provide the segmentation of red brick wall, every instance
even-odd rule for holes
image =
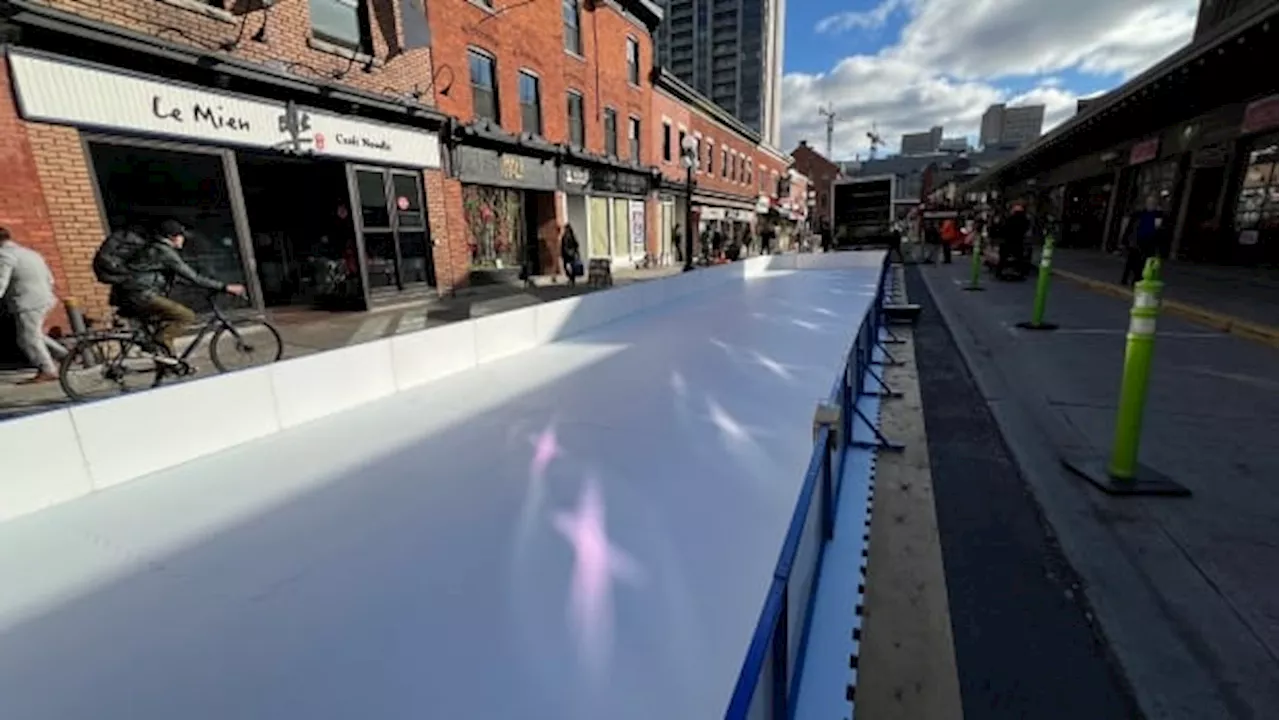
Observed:
[[[745,199],[754,199],[756,194],[753,188],[753,182],[746,179],[745,175],[741,178],[725,177],[722,171],[723,155],[722,149],[727,147],[744,157],[743,163],[756,156],[756,144],[748,140],[701,113],[695,111],[690,113],[694,133],[701,133],[701,170],[694,175],[699,188],[741,196]],[[708,166],[708,147],[712,148],[711,166]]]
[[[41,253],[53,273],[59,293],[66,294],[68,285],[62,255],[55,241],[54,227],[49,215],[25,123],[19,118],[13,100],[6,60],[0,55],[0,169],[0,226],[6,227],[18,242]],[[51,321],[59,323],[63,321],[59,312],[59,317]]]
[[[682,127],[691,134],[690,110],[686,106],[660,90],[653,90],[651,101],[651,145],[654,149],[654,164],[658,165],[664,177],[670,180],[683,183],[686,177],[685,169],[681,163],[680,132]],[[661,155],[663,136],[663,126],[664,118],[670,121],[671,129],[671,158],[668,162]]]
[[[603,119],[606,104],[618,110],[618,156],[627,158],[626,118],[633,114],[642,120],[642,133],[647,133],[650,89],[642,71],[640,87],[628,86],[624,41],[629,34],[639,40],[642,70],[652,61],[650,34],[603,3],[582,11],[580,22],[584,52],[581,57],[565,52],[561,4],[547,0],[511,4],[510,9],[497,14],[467,0],[435,0],[427,5],[433,33],[434,56],[440,73],[441,89],[452,80],[448,97],[437,94],[438,108],[466,123],[474,119],[467,50],[473,46],[495,57],[496,63],[500,125],[510,133],[522,132],[518,90],[519,72],[528,69],[539,78],[543,135],[550,143],[568,142],[567,93],[571,89],[583,95],[586,149],[599,154],[604,152]],[[653,145],[642,138],[642,164],[648,164]]]
[[[78,132],[75,128],[37,123],[26,123],[40,184],[47,202],[48,213],[62,258],[67,292],[82,303],[88,316],[100,319],[106,319],[111,312],[107,302],[108,288],[96,281],[91,268],[92,257],[105,236],[88,166]]]
[[[415,84],[425,92],[420,102],[431,105],[430,80],[432,74],[431,51],[427,49],[400,52],[401,23],[398,3],[393,0],[371,0],[369,18],[374,69],[367,74],[359,61],[352,67],[348,57],[310,45],[311,30],[308,0],[280,0],[268,11],[244,12],[251,0],[231,0],[232,12],[222,13],[198,0],[39,0],[46,5],[85,17],[129,28],[172,42],[217,51],[220,44],[242,38],[232,55],[257,62],[273,59],[301,63],[291,71],[304,78],[327,80],[387,95],[401,95],[414,89]],[[266,43],[250,39],[262,25],[264,16],[268,18]],[[340,80],[332,80],[332,73],[351,68]],[[241,34],[241,20],[247,23]]]
[[[441,169],[424,171],[424,178],[427,201],[428,220],[431,232],[438,291],[443,294],[466,285],[468,277],[469,253],[461,225],[455,219],[462,217],[461,184],[456,180],[447,178]]]
[[[810,188],[815,192],[815,206],[810,220],[816,225],[819,219],[828,218],[830,210],[830,196],[832,185],[839,174],[839,168],[805,143],[801,143],[792,154],[796,169],[809,179]]]

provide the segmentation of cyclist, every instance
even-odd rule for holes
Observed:
[[[105,242],[95,258],[95,271],[111,285],[109,303],[118,308],[122,315],[155,324],[158,330],[155,339],[173,353],[173,341],[181,330],[195,320],[196,315],[190,308],[167,297],[176,279],[181,279],[202,288],[221,291],[238,296],[246,294],[242,284],[229,284],[202,275],[188,265],[179,254],[184,244],[187,230],[176,220],[165,220],[159,224],[157,233],[148,238],[133,230],[115,233]],[[100,265],[112,266],[109,272],[98,271]]]

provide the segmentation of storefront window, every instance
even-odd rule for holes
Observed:
[[[189,229],[182,253],[184,260],[200,273],[227,283],[245,283],[245,278],[236,229],[230,202],[223,156],[218,154],[191,152],[148,146],[90,142],[90,153],[110,230],[134,227],[145,233],[154,232],[159,223],[167,219],[177,220]],[[200,312],[209,310],[207,292],[201,289],[178,284],[170,296]]]
[[[613,242],[612,255],[616,258],[630,258],[629,204],[627,200],[614,198],[611,203],[611,234]]]
[[[471,236],[469,242],[472,268],[497,269],[519,267],[523,246],[522,199],[520,191],[476,185],[466,185],[463,189],[463,206]]]
[[[1244,180],[1240,185],[1240,194],[1235,203],[1235,231],[1266,231],[1280,227],[1280,167],[1280,141],[1264,142],[1249,154],[1248,163],[1244,169]]]
[[[589,252],[591,257],[608,257],[610,245],[609,226],[609,200],[602,198],[589,198],[590,231]]]
[[[1167,213],[1172,211],[1173,192],[1177,177],[1178,165],[1176,160],[1149,163],[1139,168],[1130,202],[1129,213],[1144,208],[1148,197],[1156,197],[1159,209]]]

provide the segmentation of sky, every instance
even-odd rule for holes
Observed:
[[[786,10],[782,122],[784,150],[790,151],[804,138],[821,152],[825,150],[825,121],[818,108],[830,106],[836,111],[833,151],[836,160],[868,157],[867,132],[874,128],[884,140],[879,156],[897,152],[903,132],[920,132],[941,124],[946,137],[965,135],[975,142],[981,115],[991,103],[1046,104],[1045,132],[1074,114],[1076,100],[1115,88],[1188,42],[1195,25],[1197,0],[788,0]]]

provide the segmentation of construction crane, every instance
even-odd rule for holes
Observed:
[[[866,134],[869,141],[869,160],[875,160],[878,147],[883,146],[884,142],[878,131],[876,124],[873,122],[873,128]]]
[[[833,159],[833,135],[835,119],[837,115],[832,104],[819,107],[819,114],[823,116],[826,120],[826,157],[829,161]]]

